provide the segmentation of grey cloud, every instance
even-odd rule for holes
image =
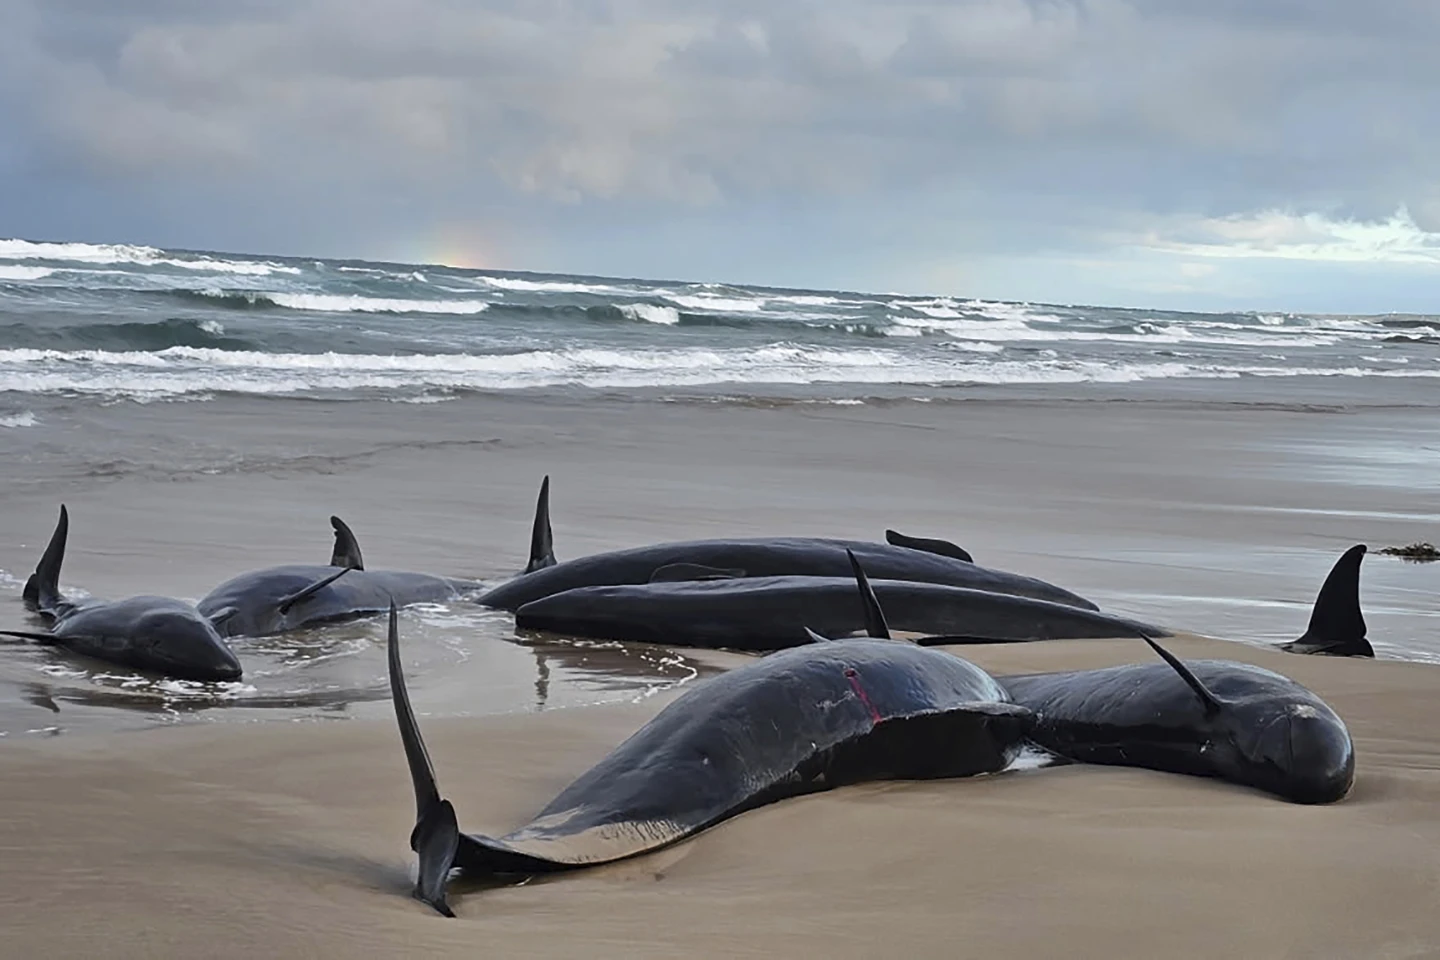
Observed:
[[[9,29],[0,42],[0,79],[24,144],[10,165],[65,166],[114,180],[178,177],[231,189],[337,181],[374,184],[442,211],[535,202],[545,212],[598,201],[648,216],[659,210],[760,208],[795,193],[817,204],[893,205],[939,217],[1014,216],[1030,223],[1032,243],[1079,244],[1103,222],[1185,211],[1212,216],[1275,207],[1384,217],[1406,203],[1421,226],[1440,223],[1440,129],[1429,119],[1440,115],[1440,5],[1421,0],[1359,4],[1345,0],[957,0],[763,3],[647,0],[460,3],[455,0],[306,0],[195,4],[176,1],[0,0]],[[976,233],[975,243],[1018,230],[1008,223]],[[941,221],[916,230],[945,232]]]

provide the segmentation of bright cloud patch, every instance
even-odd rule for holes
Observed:
[[[1344,219],[1335,221],[1317,213],[1298,215],[1275,210],[1220,218],[1207,218],[1175,230],[1152,232],[1141,245],[1151,249],[1188,256],[1219,258],[1266,258],[1361,263],[1403,263],[1440,265],[1440,234],[1419,227],[1403,207],[1387,219],[1370,221]]]

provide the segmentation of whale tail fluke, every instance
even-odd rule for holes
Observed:
[[[406,688],[401,665],[398,634],[398,613],[393,601],[390,606],[387,649],[389,680],[394,708],[415,794],[416,806],[416,822],[410,837],[411,848],[419,855],[419,868],[414,896],[445,916],[454,916],[446,900],[446,883],[460,844],[458,824],[452,804],[440,796],[431,761],[419,730]]]
[[[555,565],[557,561],[554,554],[549,505],[550,493],[550,478],[548,474],[543,479],[539,494],[533,523],[529,559],[524,574]]]
[[[59,590],[59,579],[68,536],[68,510],[62,503],[57,525],[35,571],[28,579],[23,592],[23,598],[27,606],[40,612],[53,615],[65,601]]]
[[[335,536],[335,541],[330,562],[330,566],[364,570],[362,554],[356,537],[346,523],[337,516],[331,516],[330,520]]]
[[[1345,552],[1336,562],[1319,591],[1306,632],[1299,640],[1282,645],[1282,649],[1298,653],[1346,656],[1374,657],[1374,651],[1366,636],[1367,630],[1359,602],[1359,579],[1361,563],[1368,548],[1358,543]]]

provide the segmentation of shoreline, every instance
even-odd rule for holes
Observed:
[[[194,599],[241,570],[329,557],[332,512],[354,528],[370,565],[489,580],[510,576],[523,564],[538,480],[551,474],[556,548],[561,559],[639,544],[705,537],[790,534],[879,539],[887,528],[959,542],[984,565],[1036,576],[1088,597],[1110,612],[1162,626],[1264,646],[1299,637],[1320,584],[1339,554],[1358,541],[1374,547],[1440,537],[1440,480],[1432,471],[1433,426],[1426,408],[1358,407],[1337,414],[1275,407],[1221,408],[1181,401],[1074,403],[1067,393],[1045,400],[815,407],[472,397],[438,405],[226,399],[194,404],[73,405],[34,428],[0,431],[0,571],[0,626],[27,629],[18,591],[66,501],[73,521],[62,583],[103,598],[155,593]],[[128,725],[137,709],[175,704],[207,718],[372,716],[385,686],[380,626],[374,619],[242,646],[248,685],[218,699],[77,666],[55,651],[6,644],[0,663],[0,728],[17,737],[34,728]],[[418,709],[477,714],[610,699],[688,674],[689,651],[624,646],[605,653],[560,644],[542,653],[516,644],[509,616],[455,604],[406,611],[403,628],[422,655],[412,687]],[[1371,554],[1362,567],[1362,604],[1379,656],[1440,662],[1440,568]]]

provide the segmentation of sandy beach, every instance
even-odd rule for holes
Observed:
[[[0,684],[0,954],[7,956],[769,956],[789,951],[839,956],[1421,957],[1439,952],[1440,740],[1432,722],[1440,696],[1435,567],[1369,557],[1361,594],[1380,662],[1343,661],[1278,654],[1261,645],[1299,635],[1324,572],[1346,546],[1434,539],[1440,492],[1424,452],[1434,444],[1433,409],[1392,403],[1243,403],[1096,390],[1079,397],[1056,391],[927,403],[833,404],[475,397],[442,404],[288,403],[231,398],[210,403],[74,407],[43,436],[0,435],[5,467],[0,516],[4,625],[27,624],[17,593],[64,500],[74,522],[64,580],[100,597],[148,591],[196,598],[226,576],[253,567],[328,554],[330,512],[354,525],[371,565],[500,579],[521,565],[538,477],[554,476],[557,550],[562,557],[663,539],[780,533],[878,537],[886,527],[961,541],[982,563],[1048,578],[1116,612],[1242,643],[1178,637],[1177,653],[1259,662],[1309,685],[1337,709],[1354,734],[1359,769],[1353,795],[1334,807],[1302,808],[1233,786],[1134,770],[1070,767],[1020,771],[965,782],[871,784],[770,806],[651,857],[517,888],[456,890],[457,921],[444,921],[407,897],[412,799],[385,692],[378,623],[343,627],[346,646],[297,665],[297,647],[238,649],[262,674],[228,700],[122,687],[36,647],[8,647]],[[505,616],[454,610],[406,614],[407,668],[443,788],[473,832],[501,831],[521,822],[677,694],[673,684],[735,661],[726,655],[517,643]],[[997,674],[1143,661],[1151,654],[1131,640],[969,647],[962,654]]]
[[[1176,641],[1182,655],[1235,656],[1284,670],[1322,693],[1351,724],[1359,760],[1356,789],[1338,806],[1302,808],[1233,786],[1149,772],[1093,767],[1051,768],[956,782],[874,784],[791,801],[749,813],[661,854],[521,887],[476,891],[457,883],[457,920],[445,921],[409,898],[406,841],[413,810],[396,735],[389,724],[366,722],[182,729],[123,738],[65,738],[7,746],[0,809],[6,956],[507,956],[769,956],[789,952],[833,956],[996,957],[1433,957],[1440,940],[1433,902],[1440,871],[1440,743],[1431,724],[1440,678],[1431,666],[1292,658],[1210,641]],[[425,724],[441,781],[468,830],[502,830],[522,820],[650,716],[662,700],[644,704]],[[1133,643],[1090,641],[968,650],[977,662],[995,670],[1077,667],[1134,660]]]

